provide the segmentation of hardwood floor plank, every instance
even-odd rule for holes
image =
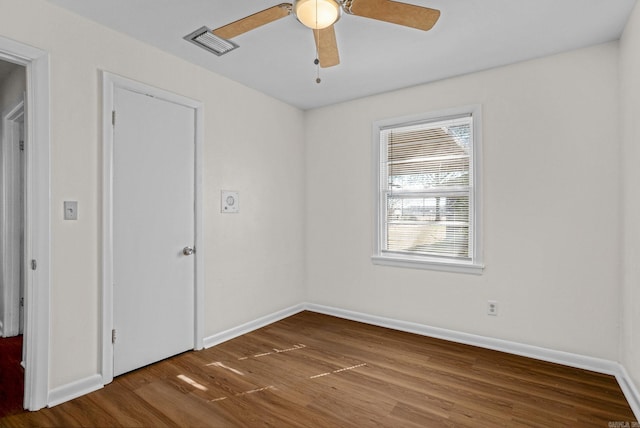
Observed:
[[[144,401],[149,405],[162,412],[164,416],[177,426],[206,426],[211,423],[216,422],[221,422],[214,419],[214,414],[199,400],[194,399],[187,394],[170,384],[159,382],[153,382],[136,390],[135,393]]]
[[[87,396],[89,402],[88,406],[102,409],[112,417],[111,423],[115,425],[129,427],[143,427],[147,426],[162,427],[167,427],[172,426],[171,420],[166,417],[163,413],[154,407],[149,405],[138,397],[132,390],[126,388],[121,384],[117,382],[110,386]]]
[[[12,416],[0,420],[1,427],[153,426],[158,427],[208,426],[215,427],[504,427],[607,427],[609,422],[637,422],[614,377],[503,353],[387,329],[309,312],[304,312],[206,350],[185,353],[118,377],[103,389],[52,408]]]

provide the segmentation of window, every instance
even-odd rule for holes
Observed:
[[[377,174],[376,199],[377,220],[375,253],[372,259],[377,264],[477,273],[483,272],[480,236],[480,107],[476,106],[415,117],[379,121],[374,124],[375,170]]]

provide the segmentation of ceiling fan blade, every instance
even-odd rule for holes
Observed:
[[[431,29],[437,21],[440,15],[440,10],[389,0],[353,0],[348,12],[354,15],[373,19],[418,29],[426,31]]]
[[[233,22],[213,30],[212,33],[219,37],[226,39],[230,39],[254,29],[287,16],[291,13],[292,7],[292,3],[282,3]]]
[[[340,63],[336,37],[335,34],[334,26],[330,24],[330,26],[320,30],[313,30],[316,45],[318,53],[320,67],[325,68],[335,66]]]

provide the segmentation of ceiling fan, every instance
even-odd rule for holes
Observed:
[[[390,0],[294,0],[293,3],[283,3],[258,12],[218,28],[211,30],[212,34],[238,47],[228,40],[237,36],[292,14],[304,25],[313,30],[318,56],[315,62],[324,68],[338,65],[340,61],[334,27],[343,12],[347,14],[373,19],[426,31],[430,30],[436,23],[440,15],[439,10],[419,6]]]

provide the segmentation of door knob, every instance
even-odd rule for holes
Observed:
[[[194,249],[192,247],[186,246],[188,247],[184,247],[182,253],[186,256],[192,255],[194,253]]]

